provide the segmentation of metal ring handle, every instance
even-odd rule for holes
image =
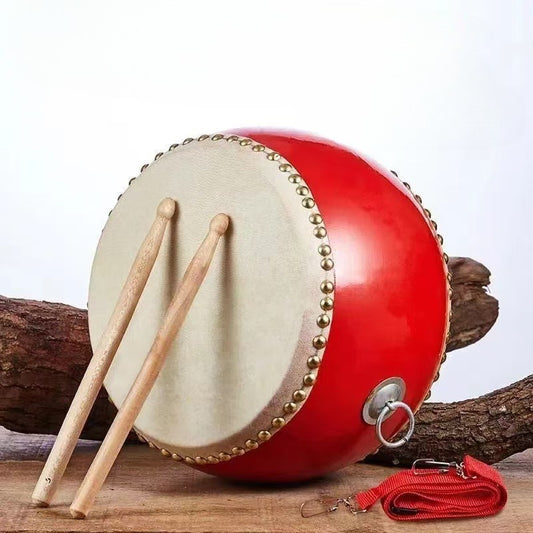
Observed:
[[[414,415],[410,407],[406,403],[399,401],[388,401],[379,413],[375,427],[378,440],[385,446],[389,448],[397,448],[402,446],[407,443],[413,434],[415,424]],[[393,442],[386,440],[382,433],[381,427],[384,420],[389,411],[396,411],[399,407],[405,410],[409,419],[409,426],[406,435],[397,441]]]

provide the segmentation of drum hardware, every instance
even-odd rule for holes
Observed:
[[[376,428],[376,435],[379,441],[385,446],[389,448],[397,448],[402,446],[407,443],[413,434],[415,425],[414,415],[410,407],[406,403],[399,401],[388,401],[380,413],[377,420],[375,428]],[[399,408],[401,408],[406,411],[409,421],[409,425],[406,434],[397,441],[389,441],[382,435],[382,424],[389,412],[391,414]]]
[[[165,198],[158,205],[155,219],[138,252],[117,300],[112,314],[100,339],[65,418],[53,447],[49,455],[33,493],[32,502],[39,506],[48,506],[56,491],[93,405],[109,368],[132,317],[158,255],[166,228],[175,211],[175,201],[170,198]]]
[[[406,387],[404,380],[399,377],[391,377],[379,383],[370,393],[364,404],[362,414],[364,420],[367,424],[376,425],[378,417],[386,405],[388,401],[402,401],[405,395]],[[393,414],[393,411],[387,410],[383,420],[385,420]]]
[[[85,518],[93,503],[146,400],[161,370],[171,345],[184,321],[198,291],[207,273],[220,238],[226,232],[230,219],[224,214],[218,214],[211,221],[207,235],[190,262],[169,306],[149,352],[136,378],[119,410],[86,475],[78,490],[70,509],[73,518]]]
[[[362,414],[364,421],[370,425],[375,425],[376,432],[376,436],[383,445],[390,448],[398,448],[405,444],[412,436],[414,429],[414,416],[409,406],[402,401],[405,395],[406,387],[404,380],[398,377],[391,377],[381,382],[372,390],[364,404]],[[382,426],[383,422],[393,415],[398,408],[405,410],[409,419],[409,427],[407,432],[402,438],[395,442],[389,441],[383,437],[382,430]]]

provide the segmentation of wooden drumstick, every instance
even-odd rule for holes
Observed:
[[[152,269],[159,251],[168,222],[174,215],[176,204],[172,198],[165,198],[158,204],[156,217],[138,252],[108,323],[91,359],[43,469],[32,496],[33,503],[40,506],[48,506],[57,488],[72,454],[84,425],[101,387],[106,374],[128,326]]]
[[[161,370],[170,347],[176,336],[206,275],[220,237],[228,230],[229,218],[223,214],[218,214],[211,221],[209,231],[190,263],[175,293],[150,350],[134,382],[116,416],[71,505],[70,512],[74,518],[85,518],[89,511],[95,498],[103,484]]]

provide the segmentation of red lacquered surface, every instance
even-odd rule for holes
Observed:
[[[289,423],[258,449],[224,463],[199,467],[202,471],[231,478],[258,481],[294,481],[321,475],[363,458],[378,447],[374,426],[365,423],[361,415],[364,402],[373,388],[384,379],[399,376],[406,382],[405,402],[415,410],[422,403],[437,370],[445,340],[448,308],[446,271],[435,235],[421,209],[401,183],[393,175],[345,148],[328,141],[299,134],[242,131],[238,134],[249,137],[280,153],[295,166],[310,187],[327,229],[335,263],[335,286],[333,320],[317,381],[307,401]],[[384,423],[384,435],[391,438],[407,420],[402,412],[398,411]]]

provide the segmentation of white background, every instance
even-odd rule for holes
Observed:
[[[130,179],[154,154],[189,136],[242,126],[280,127],[312,131],[362,151],[389,168],[397,169],[419,192],[437,220],[449,255],[468,255],[486,264],[492,271],[492,293],[500,299],[501,315],[494,329],[478,344],[450,355],[433,390],[433,400],[453,400],[482,394],[531,373],[532,279],[533,254],[530,207],[533,196],[533,136],[531,96],[533,92],[533,1],[488,1],[306,2],[288,1],[198,2],[0,2],[0,294],[85,305],[92,257],[107,214]]]

